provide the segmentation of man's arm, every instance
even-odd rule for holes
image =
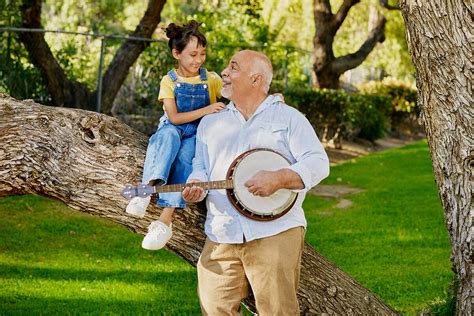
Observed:
[[[295,171],[286,168],[275,171],[261,171],[256,174],[249,180],[244,184],[252,194],[264,197],[271,195],[278,190],[283,188],[287,189],[296,190],[301,190],[305,187],[303,182],[300,177]]]
[[[309,122],[301,113],[297,113],[291,120],[289,125],[288,140],[289,149],[296,162],[287,168],[272,172],[268,171],[260,171],[244,184],[251,193],[261,196],[269,196],[278,190],[283,188],[293,190],[297,192],[305,192],[309,190],[329,175],[329,161],[327,155],[314,130]]]
[[[203,143],[202,132],[202,123],[198,128],[196,135],[196,146],[195,155],[192,161],[192,165],[193,169],[192,172],[188,178],[187,183],[209,181],[208,176],[206,164],[207,152]],[[206,196],[208,192],[200,187],[194,186],[192,187],[186,187],[182,192],[183,199],[187,202],[194,203],[201,202]]]

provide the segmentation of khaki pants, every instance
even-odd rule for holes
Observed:
[[[221,244],[213,242],[207,239],[197,265],[198,277],[198,291],[203,315],[219,316],[224,315],[241,315],[240,301],[248,296],[249,283],[255,298],[257,310],[260,316],[293,315],[299,315],[299,307],[296,293],[299,281],[301,257],[304,241],[304,227],[296,227],[270,237],[255,240],[241,244]]]

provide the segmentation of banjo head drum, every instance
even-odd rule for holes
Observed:
[[[227,189],[227,196],[236,209],[243,215],[254,220],[265,221],[273,220],[282,216],[288,212],[295,203],[298,194],[288,189],[280,189],[273,194],[267,197],[256,196],[249,192],[243,184],[247,181],[259,171],[274,171],[291,166],[290,162],[280,154],[270,149],[253,149],[242,154],[235,159],[231,165],[226,178],[233,181],[233,189]]]

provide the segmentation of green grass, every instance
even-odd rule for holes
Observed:
[[[196,274],[195,269],[175,255],[165,251],[151,252],[140,249],[141,236],[107,220],[71,210],[59,202],[39,196],[15,196],[0,199],[0,314],[112,314],[195,315],[200,313],[196,289]],[[450,248],[426,143],[421,142],[406,147],[364,157],[332,168],[330,177],[324,184],[344,184],[365,189],[366,192],[348,196],[354,206],[343,210],[335,208],[337,200],[325,200],[309,196],[304,203],[309,225],[306,238],[320,252],[393,307],[407,315],[413,315],[433,302],[440,302],[445,298],[452,276],[449,259]]]
[[[142,236],[130,232],[125,228],[102,218],[94,217],[71,210],[56,201],[37,196],[18,196],[0,199],[0,212],[2,219],[0,226],[0,314],[43,314],[47,315],[80,314],[166,314],[199,314],[200,310],[196,290],[196,273],[194,268],[175,255],[166,251],[151,252],[141,249]]]
[[[372,291],[390,305],[405,314],[413,315],[427,306],[429,302],[445,299],[452,277],[450,259],[450,246],[441,205],[434,180],[428,148],[426,142],[420,142],[405,147],[367,156],[332,168],[330,177],[323,184],[342,184],[364,189],[365,192],[347,196],[353,203],[352,207],[345,209],[334,208],[338,201],[311,197],[306,199],[305,205],[308,221],[308,230],[306,238],[321,253]]]

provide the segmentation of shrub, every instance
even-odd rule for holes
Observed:
[[[386,96],[376,95],[352,94],[348,96],[348,101],[347,110],[348,120],[355,136],[372,141],[382,137],[384,135],[385,123],[387,120],[387,113],[390,108],[390,98]]]
[[[315,129],[322,141],[335,141],[336,147],[342,138],[351,139],[358,137],[372,141],[383,136],[387,113],[389,112],[391,99],[386,96],[379,96],[360,94],[349,94],[341,90],[291,89],[284,93],[286,103],[291,105],[304,113]],[[274,90],[279,91],[275,86]]]
[[[392,132],[403,132],[411,134],[421,131],[419,124],[417,122],[420,110],[417,104],[417,92],[415,88],[401,81],[389,78],[386,78],[382,81],[371,81],[359,86],[360,91],[367,94],[387,96],[391,98],[391,108],[388,114],[390,121],[389,126]]]

